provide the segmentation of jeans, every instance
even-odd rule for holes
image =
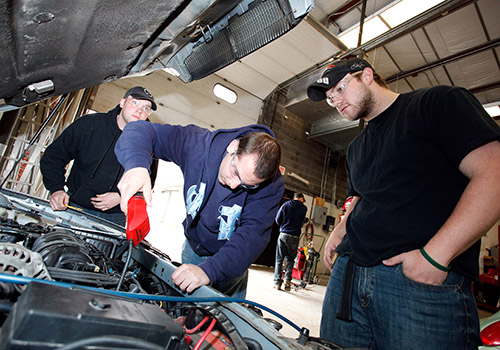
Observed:
[[[327,288],[323,304],[320,336],[342,347],[358,347],[374,350],[432,350],[437,349],[476,350],[480,344],[479,331],[479,322],[476,304],[469,279],[450,270],[446,280],[442,286],[429,285],[413,281],[404,275],[401,265],[390,267],[382,265],[371,267],[355,266],[354,286],[352,292],[352,322],[340,320],[336,316],[339,307],[344,268],[348,259],[347,257],[339,257],[335,263]]]
[[[121,212],[115,213],[111,213],[85,208],[75,203],[70,201],[69,205],[76,207],[81,208],[84,212],[112,222],[124,227],[126,226],[126,218],[125,214]]]
[[[226,295],[234,298],[245,299],[246,295],[246,291],[248,280],[248,269],[244,274],[229,281],[223,284],[218,284],[216,283],[212,284],[212,287],[217,290]],[[183,244],[181,259],[183,264],[189,264],[198,265],[207,260],[211,256],[200,256],[194,252],[189,244],[186,239]]]
[[[284,280],[291,280],[292,276],[291,278],[295,258],[296,258],[300,239],[297,237],[282,233],[281,232],[277,241],[276,254],[275,265],[274,282],[275,284],[279,283],[283,281],[282,276],[282,270],[283,260],[286,259],[286,263],[284,276]]]

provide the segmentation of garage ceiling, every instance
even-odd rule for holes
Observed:
[[[350,141],[360,130],[358,123],[346,122],[338,113],[324,102],[314,103],[306,98],[306,87],[319,76],[331,57],[340,58],[355,55],[363,55],[387,81],[392,90],[403,93],[421,88],[439,85],[463,86],[473,92],[483,105],[498,105],[500,100],[500,0],[452,0],[444,1],[381,35],[355,48],[346,48],[336,35],[361,22],[363,5],[367,19],[400,1],[368,0],[364,1],[316,0],[315,7],[304,21],[291,31],[270,44],[216,73],[221,77],[262,99],[278,89],[287,95],[287,109],[311,123],[310,137],[338,151],[344,151]]]

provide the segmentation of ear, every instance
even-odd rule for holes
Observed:
[[[368,68],[364,68],[361,78],[366,85],[368,86],[373,82],[374,78],[373,71],[372,69],[367,67]]]
[[[226,149],[229,154],[232,154],[236,152],[238,148],[239,144],[239,140],[233,139],[227,147]]]
[[[119,106],[120,104],[120,108],[124,109],[123,108],[123,106],[126,100],[127,99],[123,98],[120,100]]]

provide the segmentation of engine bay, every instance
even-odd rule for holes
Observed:
[[[54,213],[46,201],[3,189],[0,196],[0,345],[0,349],[226,349],[315,349],[319,350],[340,349],[340,347],[318,338],[310,337],[307,329],[298,327],[288,320],[281,318],[297,330],[297,339],[285,337],[279,333],[282,324],[263,317],[262,309],[273,312],[264,306],[246,300],[229,298],[205,285],[189,295],[179,290],[169,279],[177,264],[171,261],[169,257],[145,241],[136,246],[128,243],[123,227],[72,209]]]

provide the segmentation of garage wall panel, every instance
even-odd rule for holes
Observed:
[[[93,105],[94,110],[101,112],[114,108],[129,88],[138,85],[148,88],[155,98],[158,110],[151,114],[150,120],[154,122],[184,125],[194,124],[211,129],[232,128],[256,123],[263,103],[260,99],[213,75],[191,83],[186,84],[165,72],[159,71],[148,76],[123,79],[100,86]],[[222,84],[235,91],[238,95],[238,101],[234,104],[230,104],[216,97],[212,92],[213,86],[217,83]]]

